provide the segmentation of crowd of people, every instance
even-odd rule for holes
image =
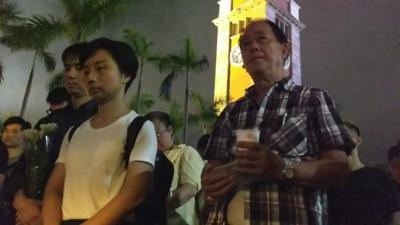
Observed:
[[[244,66],[254,83],[242,98],[226,105],[215,124],[212,132],[201,137],[196,148],[177,141],[170,116],[160,110],[141,115],[128,108],[125,99],[126,93],[137,75],[138,60],[133,49],[125,42],[102,38],[69,46],[62,53],[64,87],[51,90],[46,99],[49,105],[48,114],[37,122],[33,129],[40,130],[47,124],[56,124],[56,130],[46,136],[48,150],[42,172],[44,184],[34,196],[28,191],[30,163],[24,132],[31,128],[31,123],[18,116],[9,117],[3,124],[0,147],[0,225],[73,225],[77,224],[116,225],[245,225],[279,224],[286,225],[379,225],[400,224],[400,142],[388,150],[388,172],[364,165],[359,158],[362,142],[360,129],[355,123],[343,120],[336,109],[334,101],[324,90],[297,85],[284,73],[284,64],[290,53],[290,46],[284,33],[276,24],[268,20],[256,20],[247,26],[239,40]],[[251,135],[239,138],[239,132]]]

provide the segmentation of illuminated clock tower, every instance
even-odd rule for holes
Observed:
[[[285,72],[288,76],[291,75],[295,83],[301,84],[300,46],[300,31],[306,27],[299,20],[299,5],[293,0],[219,0],[219,17],[213,21],[218,28],[215,81],[214,100],[226,99],[228,102],[233,101],[244,95],[245,89],[252,85],[252,80],[242,66],[242,60],[240,50],[238,46],[238,41],[240,34],[251,21],[256,19],[265,18],[275,22],[285,33],[292,46],[291,52],[290,56],[285,65]]]

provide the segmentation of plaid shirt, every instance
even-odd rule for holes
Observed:
[[[319,152],[337,149],[350,152],[355,146],[345,128],[331,98],[322,90],[295,85],[290,79],[284,79],[274,84],[269,94],[262,121],[259,126],[260,134],[260,143],[271,146],[283,157],[296,161],[307,161],[317,159]],[[246,224],[255,225],[287,225],[291,224],[302,225],[321,225],[326,224],[327,212],[327,202],[325,190],[312,188],[281,182],[262,181],[253,183],[243,188],[245,198],[244,202],[245,218]],[[250,129],[254,128],[256,117],[260,107],[255,100],[256,93],[254,87],[250,87],[247,91],[245,96],[237,101],[227,105],[215,124],[213,132],[206,150],[206,159],[212,160],[233,161],[232,147],[235,141],[234,130],[239,129]],[[207,225],[216,224],[227,224],[225,214],[228,201],[216,203],[208,216]]]

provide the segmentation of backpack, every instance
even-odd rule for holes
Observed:
[[[163,153],[157,152],[157,155],[153,172],[153,175],[149,189],[147,192],[144,201],[134,210],[135,225],[161,225],[166,224],[166,202],[171,184],[173,175],[173,164],[165,157]],[[123,160],[126,169],[128,167],[130,155],[135,143],[137,136],[146,120],[143,116],[137,116],[129,125],[127,129],[127,136],[124,147]],[[78,124],[71,128],[68,134],[68,141],[70,142],[76,130],[82,124]]]

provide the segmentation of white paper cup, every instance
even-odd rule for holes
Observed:
[[[236,137],[236,141],[240,141],[257,142],[258,144],[259,140],[260,130],[256,129],[237,129],[239,130],[235,130]]]
[[[236,141],[237,141],[256,142],[257,144],[259,142],[260,130],[256,129],[237,129],[239,130],[235,130],[236,137]],[[237,148],[237,150],[246,150],[242,148],[241,148]]]

